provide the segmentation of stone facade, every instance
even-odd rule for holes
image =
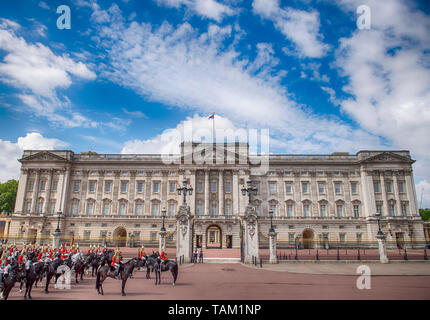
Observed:
[[[312,247],[371,245],[376,246],[377,223],[374,216],[377,211],[382,212],[381,227],[387,238],[387,246],[418,244],[424,240],[423,223],[419,215],[412,166],[413,162],[408,151],[360,151],[356,154],[336,153],[329,155],[268,155],[268,167],[263,175],[254,175],[255,155],[248,154],[248,145],[243,143],[193,145],[187,148],[182,143],[181,154],[172,156],[168,162],[162,155],[75,154],[71,151],[24,151],[15,210],[11,218],[9,238],[17,243],[31,241],[50,243],[57,224],[57,212],[62,212],[59,226],[63,241],[68,241],[73,234],[78,243],[107,242],[122,245],[158,244],[158,234],[162,223],[161,212],[165,207],[166,215],[167,246],[175,246],[177,237],[176,216],[183,200],[177,191],[185,177],[194,190],[186,199],[191,211],[193,226],[193,246],[232,248],[240,248],[240,219],[244,217],[248,199],[241,191],[249,178],[258,188],[258,193],[251,198],[257,215],[260,247],[268,246],[270,220],[267,213],[271,207],[274,211],[273,223],[277,233],[278,248],[291,246]],[[214,157],[215,153],[225,155],[228,160]]]

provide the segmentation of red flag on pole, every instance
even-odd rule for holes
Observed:
[[[70,247],[72,247],[74,243],[74,235],[73,233],[70,245]]]
[[[208,119],[214,119],[214,113],[211,114],[213,115],[210,115]]]

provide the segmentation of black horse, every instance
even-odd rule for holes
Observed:
[[[122,297],[126,295],[124,290],[127,281],[136,266],[141,266],[141,262],[138,258],[134,258],[121,265],[119,270],[120,278],[122,281],[122,285],[121,289]],[[110,264],[105,264],[99,268],[97,273],[96,284],[97,293],[102,295],[104,294],[103,289],[103,282],[109,277],[116,279],[115,276],[116,272],[111,270]],[[104,257],[104,260],[107,260],[109,258]]]
[[[9,275],[4,276],[3,281],[3,289],[1,293],[1,297],[2,299],[7,300],[10,292],[15,285],[16,282],[21,282],[22,280],[25,276],[25,272],[24,265],[13,260],[11,266],[11,268],[8,274]]]
[[[30,298],[28,299],[32,299],[31,295],[31,291],[34,283],[38,281],[43,274],[45,269],[45,263],[43,262],[39,262],[37,263],[31,264],[29,269],[27,271],[26,269],[26,274],[25,278],[26,288],[24,296],[25,299]]]
[[[57,258],[50,262],[45,262],[46,274],[45,294],[49,294],[48,287],[53,276],[55,279],[54,283],[56,285],[58,277],[59,277],[63,274],[61,273],[57,273],[57,268],[65,263],[64,262],[64,261],[58,257]]]
[[[178,266],[176,262],[171,260],[168,260],[163,263],[160,262],[159,259],[155,258],[151,255],[152,256],[147,257],[146,263],[148,270],[151,265],[152,267],[152,271],[154,271],[156,275],[156,280],[155,284],[161,284],[161,272],[169,271],[170,270],[172,274],[173,278],[173,282],[172,285],[175,285],[177,279],[178,273]]]

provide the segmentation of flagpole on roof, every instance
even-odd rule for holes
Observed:
[[[213,142],[215,145],[215,118],[214,114],[215,116],[214,111],[212,116],[213,124]]]

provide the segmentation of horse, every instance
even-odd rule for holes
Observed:
[[[158,261],[159,253],[158,251],[148,256],[146,256],[147,261],[146,262],[147,271],[146,274],[146,279],[150,279],[150,275],[151,269],[150,269],[152,266],[152,271],[154,271],[154,261]],[[147,258],[153,258],[151,259],[147,260],[149,259]]]
[[[173,282],[172,285],[175,285],[177,279],[178,273],[178,266],[176,262],[171,260],[168,260],[164,263],[159,262],[158,259],[154,258],[150,255],[147,259],[146,264],[149,270],[149,266],[152,266],[153,271],[155,271],[156,276],[156,280],[155,284],[161,284],[161,272],[169,271],[170,270],[172,274],[173,278]]]
[[[132,273],[135,267],[141,263],[138,258],[134,258],[120,266],[119,274],[120,274],[122,281],[122,285],[121,290],[122,296],[126,295],[124,290],[127,281],[129,277]],[[108,276],[115,279],[115,273],[111,269],[110,264],[105,264],[98,269],[96,280],[96,287],[98,294],[104,295],[103,288],[103,283]],[[106,261],[107,259],[105,256],[104,258]]]
[[[31,295],[31,291],[34,283],[38,281],[40,277],[43,273],[45,269],[45,262],[37,262],[39,263],[34,263],[30,265],[30,267],[25,273],[26,291],[25,289],[24,299],[28,299],[26,298],[32,299]],[[21,285],[22,287],[22,282]],[[21,292],[21,287],[20,290]]]
[[[93,253],[91,253],[87,258],[87,268],[91,267],[92,269],[91,275],[93,278],[95,274],[97,274],[98,269],[100,266],[100,262],[102,258],[102,257],[97,255]]]
[[[53,260],[54,261],[49,262],[45,262],[46,272],[46,278],[45,293],[47,294],[49,293],[48,289],[50,281],[54,276],[55,278],[55,285],[56,285],[58,277],[59,277],[63,274],[61,273],[57,273],[57,269],[59,266],[64,264],[64,261],[58,257]]]
[[[1,293],[1,297],[3,300],[7,300],[10,292],[15,285],[16,282],[21,282],[21,281],[25,276],[25,272],[24,267],[22,263],[17,263],[14,259],[12,262],[12,266],[7,276],[4,276],[3,281],[3,289]]]
[[[80,280],[83,280],[83,275],[85,271],[85,264],[84,255],[80,252],[72,256],[72,260],[73,266],[75,273],[75,282],[78,283],[78,275],[80,275]]]

